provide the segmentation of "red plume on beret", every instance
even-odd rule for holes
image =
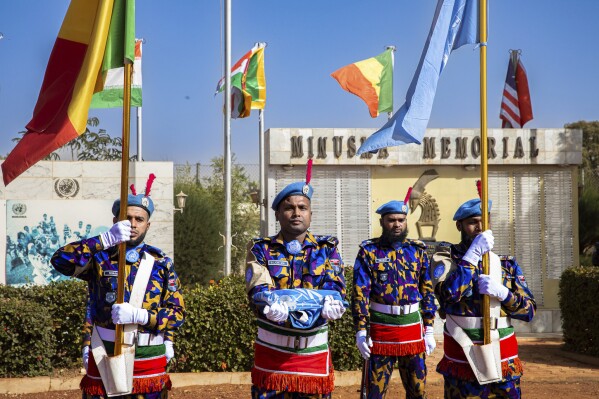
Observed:
[[[149,176],[146,186],[145,192],[145,196],[149,196],[153,182],[155,179],[156,177],[152,172]]]
[[[411,195],[412,189],[412,187],[409,187],[404,200],[404,204],[406,204],[407,205]]]
[[[137,194],[134,184],[131,184],[130,187],[132,194],[132,195],[136,196],[134,195],[138,195]]]
[[[477,190],[479,198],[482,200],[482,185],[481,180],[477,180],[476,183]]]
[[[310,158],[307,163],[306,172],[306,184],[310,184],[312,172],[312,166],[313,162],[312,158]]]

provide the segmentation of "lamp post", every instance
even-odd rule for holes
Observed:
[[[188,195],[187,195],[181,191],[180,192],[180,193],[176,195],[177,202],[178,208],[174,208],[174,212],[180,211],[182,214],[186,203],[186,199]]]

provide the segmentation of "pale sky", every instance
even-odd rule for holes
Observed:
[[[381,53],[387,45],[395,45],[394,110],[401,106],[418,62],[433,18],[436,0],[307,0],[303,1],[257,0],[248,1],[232,0],[232,64],[260,40],[268,43],[265,55],[267,87],[265,128],[303,127],[378,128],[384,124],[386,117],[370,118],[366,105],[358,98],[342,90],[330,74],[340,67]],[[181,0],[174,2],[137,0],[137,36],[146,39],[143,57],[143,153],[145,161],[206,162],[223,153],[223,96],[214,96],[214,89],[223,72],[222,0]],[[534,117],[525,127],[538,128],[558,128],[569,122],[599,119],[599,0],[560,1],[556,0],[489,0],[488,111],[490,128],[500,127],[499,108],[510,49],[521,49],[523,62],[528,73]],[[0,0],[0,130],[0,154],[7,154],[15,145],[11,141],[31,118],[50,53],[69,3],[65,0]],[[466,45],[452,54],[440,80],[428,128],[475,128],[479,126],[479,51]],[[258,113],[254,110],[249,118],[232,120],[232,148],[240,163],[258,163]],[[90,116],[101,118],[100,126],[113,136],[121,136],[121,110],[90,110]],[[136,153],[133,127],[132,153]]]

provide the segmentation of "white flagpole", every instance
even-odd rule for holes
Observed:
[[[231,229],[231,181],[231,117],[231,0],[225,0],[225,66],[225,86],[224,95],[225,99],[224,134],[224,177],[225,199],[225,241],[224,245],[225,251],[225,256],[224,273],[227,277],[231,272]]]
[[[260,108],[259,113],[259,174],[260,186],[259,190],[260,212],[260,236],[267,236],[266,215],[267,210],[266,205],[266,199],[265,195],[266,191],[265,160],[264,126],[264,110]]]
[[[137,142],[137,161],[140,162],[143,160],[142,155],[142,107],[140,106],[138,107],[137,108]]]

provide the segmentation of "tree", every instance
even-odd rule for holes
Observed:
[[[597,169],[599,165],[599,121],[579,121],[563,125],[565,128],[574,129],[581,129],[583,132],[582,154],[583,158],[583,162],[582,167],[588,172],[592,172],[596,177],[597,173]]]
[[[187,176],[183,170],[175,184],[175,194],[181,190],[188,194],[186,206],[183,214],[175,216],[175,257],[180,278],[184,284],[197,283],[205,284],[223,276],[224,268],[224,244],[222,235],[224,231],[224,178],[223,157],[218,157],[211,160],[212,175],[198,183],[191,179],[191,167],[188,167]],[[243,167],[233,164],[232,177],[232,273],[240,273],[244,267],[246,246],[250,239],[258,235],[259,227],[259,210],[250,200],[249,193],[255,185],[250,179]]]

